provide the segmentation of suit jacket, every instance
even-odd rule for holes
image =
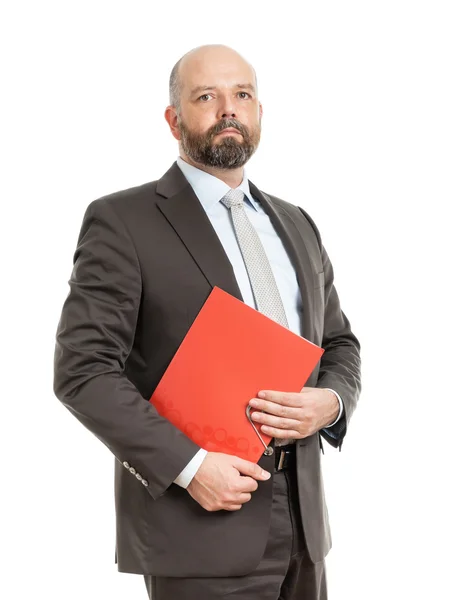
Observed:
[[[192,499],[187,491],[172,483],[200,448],[155,411],[148,400],[214,285],[242,300],[233,269],[204,210],[175,162],[160,180],[101,198],[89,204],[81,227],[68,294],[58,327],[55,355],[54,392],[61,402],[112,451],[115,457],[116,561],[121,572],[187,577],[245,575],[256,568],[266,547],[272,496],[272,479],[262,483],[240,511],[208,512]],[[293,261],[303,299],[302,334],[326,350],[306,385],[331,388],[339,392],[344,404],[344,415],[330,431],[320,432],[333,446],[340,447],[360,392],[360,368],[359,345],[341,308],[333,282],[333,270],[316,227],[309,216],[300,208],[261,192],[250,182],[251,194],[260,200]],[[318,433],[297,442],[297,464],[299,496],[307,548],[314,563],[323,559],[331,547],[327,510],[323,490],[320,460],[321,437]],[[275,457],[263,456],[258,464],[273,473]]]

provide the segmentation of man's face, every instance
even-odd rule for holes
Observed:
[[[229,169],[242,167],[254,153],[259,144],[261,129],[261,108],[257,97],[255,76],[253,70],[239,55],[224,49],[214,49],[189,59],[186,65],[180,64],[181,92],[181,113],[178,117],[179,140],[183,151],[194,162],[208,166]]]

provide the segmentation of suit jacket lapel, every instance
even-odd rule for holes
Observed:
[[[260,201],[264,209],[268,215],[286,250],[295,270],[302,297],[303,309],[301,317],[302,329],[302,336],[312,341],[313,327],[313,274],[311,264],[307,250],[299,231],[292,218],[284,209],[280,203],[277,203],[264,194],[251,182],[249,182],[251,194]]]
[[[159,208],[179,236],[188,251],[212,287],[217,286],[239,299],[243,301],[242,296],[235,277],[233,268],[213,227],[196,195],[175,162],[163,177],[158,181],[156,191],[162,197],[157,202]]]

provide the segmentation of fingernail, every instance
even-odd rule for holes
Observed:
[[[264,479],[268,480],[271,476],[271,474],[269,472],[265,471],[263,471],[263,475]]]
[[[258,394],[259,397],[261,398],[265,398],[266,395],[264,391],[260,391]]]

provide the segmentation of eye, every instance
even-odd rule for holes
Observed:
[[[209,96],[211,96],[211,94],[204,94],[198,98],[200,99],[198,100],[205,101],[206,101]]]
[[[250,98],[250,94],[247,92],[242,92],[242,91],[238,93],[238,96],[241,98],[245,97],[243,96]]]

